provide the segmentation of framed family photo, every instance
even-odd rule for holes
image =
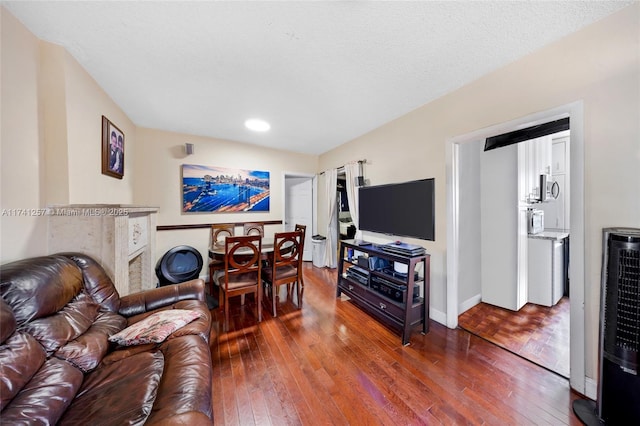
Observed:
[[[102,116],[102,173],[115,178],[122,179],[124,174],[124,133],[116,126],[104,116]]]

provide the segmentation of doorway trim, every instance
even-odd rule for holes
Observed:
[[[585,365],[585,329],[584,298],[585,288],[589,285],[585,267],[584,149],[584,106],[582,100],[485,128],[449,139],[446,146],[447,234],[447,327],[456,328],[458,324],[459,306],[458,296],[459,264],[460,247],[459,242],[459,202],[460,184],[459,177],[460,145],[485,139],[490,136],[521,129],[566,117],[570,117],[571,145],[570,169],[571,176],[570,187],[571,191],[570,208],[571,234],[570,271],[570,384],[573,389],[589,397],[597,397],[585,393],[586,384]]]

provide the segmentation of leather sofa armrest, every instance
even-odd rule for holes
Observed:
[[[206,303],[205,294],[205,282],[201,279],[195,279],[182,283],[169,285],[124,296],[120,300],[120,305],[119,314],[125,317],[129,317],[140,314],[185,300],[198,300]]]

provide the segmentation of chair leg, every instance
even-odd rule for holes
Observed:
[[[273,283],[272,284],[271,290],[272,302],[272,311],[274,319],[276,316],[277,318],[276,305],[276,289],[279,287]]]
[[[225,317],[224,330],[227,331],[229,330],[229,299],[228,294],[229,293],[225,292],[224,297],[225,301],[224,305]]]
[[[268,285],[267,281],[263,280],[262,282],[261,295],[262,301],[269,301],[269,294],[268,290],[269,284]]]
[[[262,322],[262,283],[259,283],[257,287],[256,294],[256,301],[258,318],[258,322]]]
[[[213,266],[209,266],[209,283],[210,295],[213,296],[214,290],[213,270]]]
[[[304,286],[302,281],[300,278],[300,280],[296,282],[297,291],[298,297],[298,309],[301,309],[302,307],[302,299],[304,288]]]

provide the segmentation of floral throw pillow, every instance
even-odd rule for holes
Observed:
[[[200,312],[192,310],[178,309],[172,309],[157,312],[138,322],[109,337],[109,341],[114,342],[122,346],[138,345],[152,343],[161,343],[172,333],[201,316]]]

